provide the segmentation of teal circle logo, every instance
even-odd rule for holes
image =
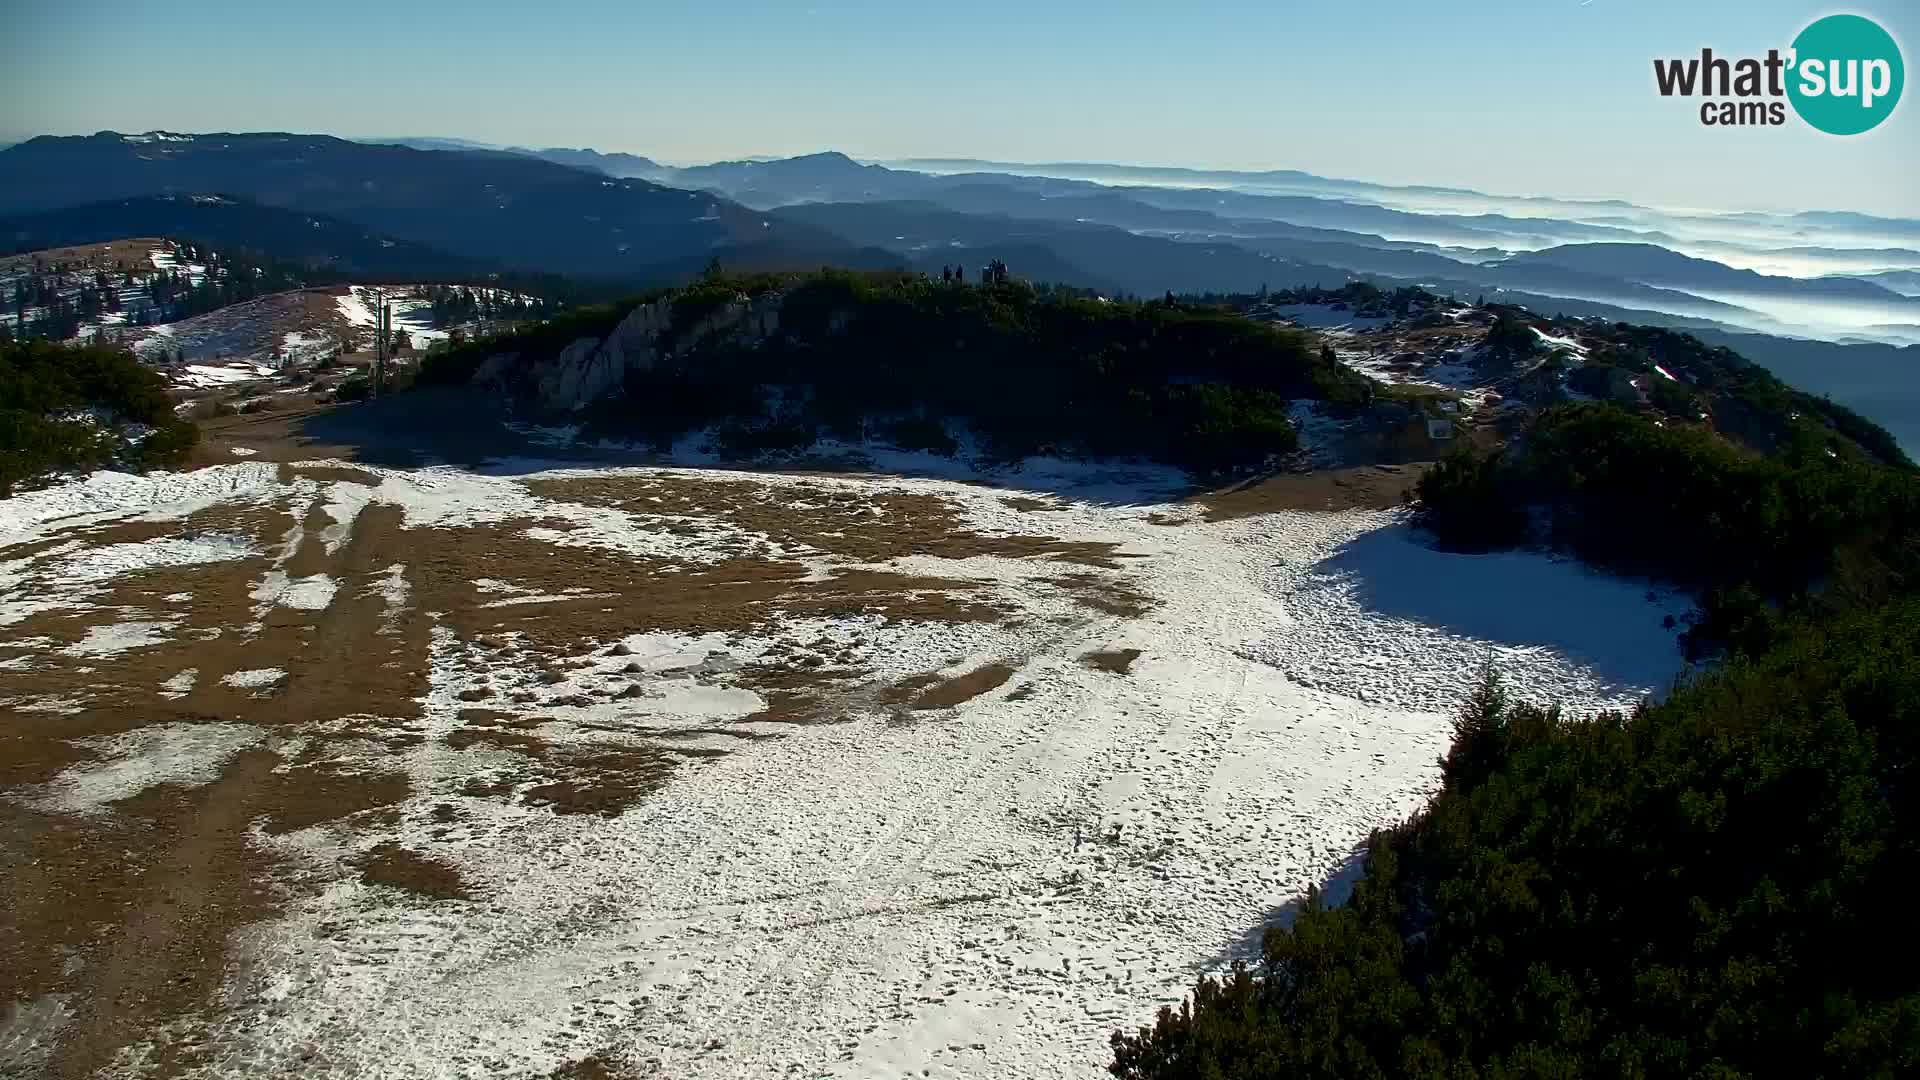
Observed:
[[[1874,21],[1858,15],[1845,14],[1825,16],[1808,25],[1793,41],[1793,65],[1787,95],[1799,116],[1816,130],[1835,135],[1857,135],[1877,127],[1894,111],[1904,87],[1904,66],[1900,49],[1891,35]]]

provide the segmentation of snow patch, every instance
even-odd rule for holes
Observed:
[[[99,755],[99,760],[70,767],[33,793],[28,800],[43,808],[57,812],[92,814],[161,784],[199,786],[216,781],[226,760],[264,740],[265,731],[247,724],[224,723],[152,725],[119,735],[75,740],[75,744]]]
[[[51,579],[64,584],[77,584],[99,582],[132,572],[156,568],[195,565],[244,559],[255,553],[248,538],[231,534],[208,533],[191,536],[160,537],[137,543],[124,543],[86,549],[60,561],[47,573]]]
[[[242,366],[221,366],[190,364],[185,366],[183,373],[176,374],[175,381],[185,385],[203,388],[252,381],[275,374],[270,368],[263,372],[258,366],[250,364]]]
[[[303,610],[318,611],[325,610],[331,603],[337,589],[337,583],[325,574],[318,574],[293,580],[277,594],[276,602],[281,606]]]
[[[187,668],[160,683],[162,698],[175,699],[186,696],[194,687],[198,673],[198,668]]]
[[[221,682],[225,685],[236,688],[253,689],[272,686],[284,680],[287,676],[284,670],[276,668],[264,668],[237,671],[222,677]]]
[[[1530,327],[1542,344],[1550,349],[1559,348],[1573,352],[1577,357],[1584,358],[1588,351],[1586,347],[1573,338],[1548,334],[1536,327]]]
[[[128,622],[88,628],[85,638],[62,651],[65,655],[77,657],[113,656],[131,649],[164,643],[168,638],[165,633],[175,625],[171,622]]]

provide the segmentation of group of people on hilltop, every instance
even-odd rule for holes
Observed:
[[[994,259],[981,271],[981,283],[990,285],[1003,284],[1009,279],[1009,268],[1002,260]],[[942,274],[943,283],[953,284],[964,283],[964,266],[955,266],[949,267],[943,265]]]

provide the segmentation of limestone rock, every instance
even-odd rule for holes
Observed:
[[[585,336],[570,343],[557,356],[525,362],[515,354],[499,354],[487,358],[476,372],[473,382],[506,390],[544,415],[577,411],[598,400],[621,393],[628,372],[650,370],[697,350],[724,344],[752,346],[778,333],[782,295],[773,292],[752,300],[739,295],[669,337],[675,317],[671,298],[635,306],[603,340]]]

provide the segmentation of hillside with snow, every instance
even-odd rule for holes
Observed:
[[[54,715],[85,756],[19,776],[8,795],[34,814],[78,829],[81,859],[129,800],[159,789],[247,794],[269,825],[253,839],[276,897],[232,937],[216,1008],[145,1035],[147,1052],[190,1038],[226,1061],[323,1077],[475,1069],[532,1077],[594,1058],[691,1078],[804,1067],[813,1075],[1096,1076],[1110,1031],[1185,993],[1200,957],[1211,970],[1246,954],[1246,930],[1299,902],[1307,886],[1348,872],[1368,830],[1407,815],[1431,784],[1452,708],[1490,657],[1530,696],[1590,709],[1655,694],[1678,668],[1665,599],[1539,555],[1485,560],[1428,551],[1397,513],[1272,513],[1215,524],[1145,488],[1120,501],[939,482],[673,470],[547,469],[529,461],[478,472],[369,470],[322,462],[286,468],[238,465],[141,480],[107,477],[0,504],[9,578],[0,689],[10,707]],[[1493,619],[1475,597],[1493,581],[1527,580],[1526,603]],[[49,1048],[65,1037],[56,1007],[27,1041]],[[213,726],[183,723],[181,709],[234,717]],[[350,674],[379,656],[395,677]],[[159,977],[166,957],[128,958]]]

